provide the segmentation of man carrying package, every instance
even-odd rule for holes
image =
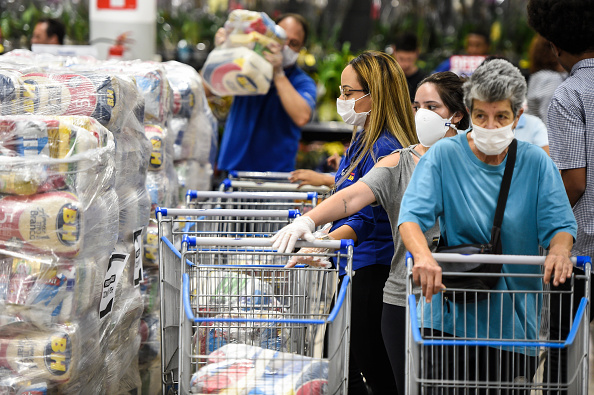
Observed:
[[[296,14],[283,14],[275,22],[287,33],[283,45],[274,40],[270,40],[262,54],[272,67],[272,80],[267,94],[235,96],[225,127],[218,159],[218,167],[223,170],[272,171],[288,172],[295,169],[295,160],[301,135],[301,129],[311,118],[315,107],[316,97],[316,87],[314,81],[296,65],[299,52],[306,42],[308,31],[307,21],[301,16]],[[226,28],[220,28],[214,39],[218,46],[228,38]],[[238,74],[237,79],[250,83],[250,77]],[[210,82],[204,66],[203,75],[207,84]]]

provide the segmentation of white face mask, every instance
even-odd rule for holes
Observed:
[[[474,125],[471,135],[478,150],[487,155],[499,155],[508,147],[514,138],[513,123],[497,129],[487,129]]]
[[[283,57],[282,66],[283,68],[287,68],[293,66],[296,62],[298,58],[300,52],[296,52],[291,49],[288,45],[285,45],[282,49],[282,53]]]
[[[450,127],[457,130],[454,124],[451,123],[453,116],[448,119],[444,119],[438,114],[430,110],[419,108],[415,115],[415,122],[417,135],[420,143],[426,147],[430,147],[445,136]]]
[[[356,101],[357,101],[369,95],[369,93],[357,99],[343,100],[337,97],[337,111],[345,123],[355,126],[359,126],[363,127],[365,123],[367,116],[370,112],[370,111],[362,113],[357,113],[354,109]]]

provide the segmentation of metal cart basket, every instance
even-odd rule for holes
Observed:
[[[293,254],[281,254],[272,250],[267,235],[252,238],[189,236],[180,232],[175,237],[183,236],[181,253],[169,238],[160,235],[163,392],[180,393],[195,393],[227,390],[233,393],[249,388],[260,393],[282,393],[300,388],[303,393],[346,393],[347,381],[350,310],[350,277],[347,273],[337,294],[334,289],[338,275],[338,270],[299,266],[285,270],[284,265]],[[298,247],[327,247],[340,249],[330,255],[338,260],[346,259],[350,270],[352,255],[352,241],[318,241],[313,243],[299,242]],[[188,215],[162,209],[158,214],[163,235],[174,226],[168,215]],[[323,342],[325,331],[329,341]]]
[[[584,284],[585,294],[589,296],[591,264],[590,257],[573,258],[574,264],[585,271],[584,275],[573,275],[569,280],[572,289],[565,291],[553,290],[542,282],[545,257],[502,255],[466,255],[437,252],[434,257],[444,270],[443,275],[461,278],[480,275],[473,272],[453,272],[444,269],[450,263],[495,263],[504,265],[501,273],[494,274],[480,273],[481,276],[501,276],[494,289],[482,290],[449,288],[427,303],[424,297],[415,296],[412,273],[412,256],[407,253],[407,357],[406,362],[407,394],[588,394],[589,299],[572,297],[577,283]],[[572,305],[571,332],[564,338],[555,338],[549,330],[551,315],[550,303],[553,298],[569,298]],[[551,358],[561,350],[567,355],[567,364],[553,363]]]
[[[313,186],[305,185],[301,187],[297,183],[279,182],[271,181],[266,179],[265,181],[257,180],[238,180],[227,178],[220,184],[219,189],[221,191],[247,191],[292,192],[316,192],[321,195],[330,192],[330,188],[326,186]]]
[[[227,192],[219,191],[204,191],[188,190],[186,194],[186,207],[191,208],[216,209],[261,209],[272,210],[293,209],[298,210],[303,213],[316,206],[318,201],[318,192],[243,192],[231,191]]]

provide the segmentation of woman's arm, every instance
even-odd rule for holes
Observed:
[[[272,237],[273,247],[281,252],[289,253],[293,251],[293,248],[297,240],[312,234],[316,226],[347,217],[359,211],[375,201],[375,197],[369,187],[360,181],[342,190],[325,200],[309,212],[283,228]],[[357,239],[357,237],[344,237],[341,233],[331,235],[331,237],[338,238],[346,238]],[[346,225],[339,228],[343,232],[350,230],[355,233],[351,227]]]
[[[414,222],[403,222],[399,227],[400,236],[408,251],[412,254],[414,259],[413,274],[413,278],[416,284],[422,286],[422,295],[426,296],[426,300],[429,304],[433,295],[437,294],[446,288],[442,283],[442,271],[440,266],[434,259],[428,246],[427,241],[419,225]]]
[[[288,180],[293,183],[299,182],[299,187],[306,185],[310,185],[317,186],[325,185],[329,187],[333,187],[335,179],[332,175],[317,172],[313,170],[303,169],[299,169],[292,172]]]
[[[314,221],[316,226],[347,217],[354,214],[375,201],[375,197],[372,191],[365,183],[359,181],[354,184],[336,193],[329,198],[325,200],[305,215],[310,217]]]

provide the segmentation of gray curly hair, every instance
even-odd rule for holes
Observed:
[[[519,69],[506,60],[500,59],[495,59],[485,62],[478,67],[467,81],[463,85],[465,105],[472,111],[473,100],[479,100],[488,103],[510,99],[511,108],[515,116],[517,116],[526,96],[527,86],[526,81]]]

